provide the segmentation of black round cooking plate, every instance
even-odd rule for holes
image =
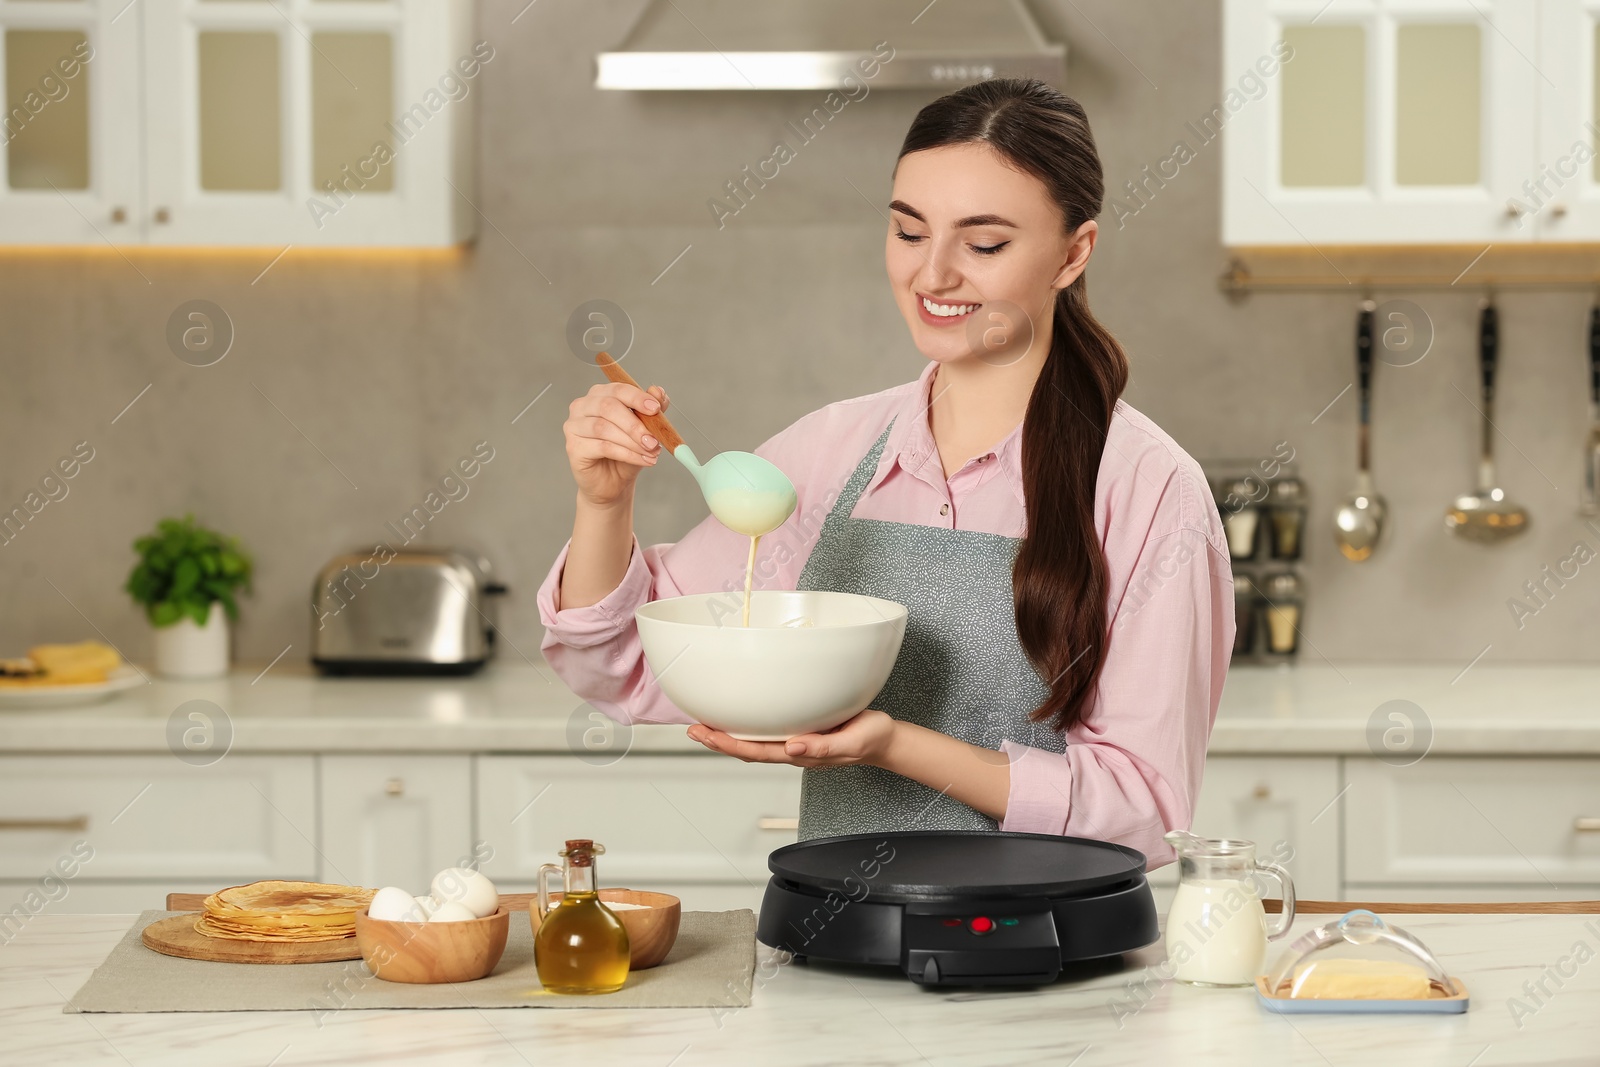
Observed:
[[[859,896],[864,884],[874,902],[901,903],[970,897],[999,898],[1085,896],[1129,881],[1143,873],[1146,859],[1139,851],[1117,844],[1072,837],[1028,833],[942,830],[938,831],[902,831],[817,838],[782,847],[769,854],[769,868],[775,876],[803,890]]]

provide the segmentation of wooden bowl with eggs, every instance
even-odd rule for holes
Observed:
[[[503,955],[509,933],[510,911],[503,906],[487,917],[469,920],[441,922],[384,921],[359,912],[355,918],[355,937],[363,960],[377,977],[387,981],[415,984],[457,983],[480,979],[491,974]]]
[[[630,951],[630,972],[657,966],[664,960],[675,943],[681,919],[681,901],[673,895],[658,892],[617,888],[601,888],[597,894],[605,905],[624,904],[634,906],[614,909],[614,913],[622,923],[628,935]],[[529,912],[533,932],[536,937],[542,921],[536,896],[530,903]],[[559,900],[563,894],[554,891],[549,895],[552,903]]]

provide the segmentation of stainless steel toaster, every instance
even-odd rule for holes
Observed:
[[[319,571],[312,592],[312,664],[330,674],[468,674],[482,667],[494,653],[498,600],[507,588],[492,579],[489,562],[478,554],[450,548],[413,548],[396,551],[381,543],[371,550],[359,550],[334,557]]]

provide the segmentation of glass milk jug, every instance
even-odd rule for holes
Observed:
[[[1201,986],[1239,986],[1252,984],[1263,968],[1267,941],[1281,937],[1289,930],[1295,915],[1295,894],[1289,873],[1277,864],[1256,861],[1253,841],[1203,838],[1182,830],[1165,834],[1165,840],[1177,851],[1180,867],[1179,885],[1168,915],[1165,934],[1165,948],[1175,979]],[[1283,910],[1277,922],[1269,929],[1261,898],[1260,875],[1270,875],[1282,884]]]
[[[624,985],[630,968],[630,947],[627,932],[620,919],[600,901],[593,858],[604,853],[604,846],[587,839],[566,840],[566,847],[557,853],[565,860],[562,866],[547,863],[539,868],[537,909],[542,921],[535,936],[535,964],[544,989],[557,994],[602,994],[616,991]],[[553,874],[563,877],[563,893],[553,905],[546,876]]]

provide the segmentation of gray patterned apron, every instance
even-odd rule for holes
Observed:
[[[1027,717],[1044,699],[1049,690],[1022,651],[1015,629],[1011,570],[1021,539],[988,533],[851,517],[854,507],[875,472],[893,425],[892,420],[852,473],[828,517],[797,582],[797,589],[851,592],[897,601],[909,609],[908,626],[893,672],[869,707],[986,748],[999,750],[1003,739],[1059,753],[1065,750],[1064,736]],[[939,790],[873,765],[806,768],[803,772],[798,838],[911,829],[996,830],[998,822]]]

